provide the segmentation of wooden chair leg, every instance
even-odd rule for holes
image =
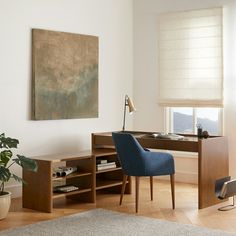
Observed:
[[[171,175],[170,176],[171,187],[172,201],[172,208],[175,209],[175,175],[173,174]]]
[[[123,175],[123,180],[121,193],[120,198],[120,206],[122,203],[123,197],[125,190],[126,185],[128,176],[127,175]]]
[[[136,176],[135,179],[135,189],[136,195],[135,193],[136,197],[135,195],[136,199],[135,200],[136,208],[136,213],[138,213],[139,198],[139,181],[140,183],[139,179],[140,180],[138,176]]]
[[[151,201],[153,201],[153,176],[150,176],[150,191],[151,197]]]

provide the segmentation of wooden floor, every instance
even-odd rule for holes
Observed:
[[[218,207],[228,204],[230,202],[225,202],[216,206],[200,210],[197,209],[197,186],[189,184],[176,183],[176,209],[172,211],[171,204],[171,198],[169,181],[154,180],[154,200],[150,202],[149,179],[141,178],[140,200],[139,213],[136,215],[139,215],[181,223],[190,224],[212,228],[236,232],[236,209],[225,212],[217,211]],[[7,218],[1,221],[0,222],[0,230],[11,228],[34,223],[41,221],[48,220],[96,208],[102,208],[126,213],[135,215],[134,192],[130,195],[125,195],[124,197],[122,206],[119,206],[119,195],[115,194],[101,193],[98,195],[96,204],[80,203],[70,201],[62,200],[55,202],[53,213],[44,213],[22,208],[21,198],[13,199],[10,211]]]

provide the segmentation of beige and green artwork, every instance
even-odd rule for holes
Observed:
[[[32,34],[33,43],[32,48],[32,55],[33,59],[32,63],[33,69],[32,98],[32,118],[36,120],[73,119],[71,118],[89,118],[98,117],[98,37],[94,36],[60,32],[37,29],[33,29]]]

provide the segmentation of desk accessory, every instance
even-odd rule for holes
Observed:
[[[197,129],[197,134],[198,138],[202,138],[202,125],[200,124],[198,124],[196,125]]]
[[[204,138],[208,138],[209,136],[208,131],[204,130],[202,133],[202,137]]]
[[[236,208],[235,204],[236,186],[236,179],[231,180],[231,176],[229,176],[216,180],[215,185],[215,193],[218,198],[222,200],[227,198],[232,197],[233,199],[233,204],[228,205],[218,208],[219,211],[226,211],[231,210],[235,208]]]
[[[126,113],[126,108],[128,105],[129,109],[129,113],[131,114],[136,111],[136,107],[135,109],[133,102],[129,96],[127,95],[125,95],[125,99],[124,110],[123,125],[122,131],[126,130],[125,129],[125,125]]]
[[[77,171],[77,167],[58,167],[58,169],[56,171],[56,176],[59,177],[64,177],[68,175]]]
[[[183,140],[185,137],[184,136],[172,133],[154,133],[150,135],[152,136],[150,137],[162,139],[177,140]]]

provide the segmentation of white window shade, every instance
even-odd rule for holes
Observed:
[[[223,81],[222,28],[222,8],[215,8],[213,9],[207,9],[190,11],[164,14],[160,16],[159,21],[159,104],[166,106],[204,106],[223,107]]]

